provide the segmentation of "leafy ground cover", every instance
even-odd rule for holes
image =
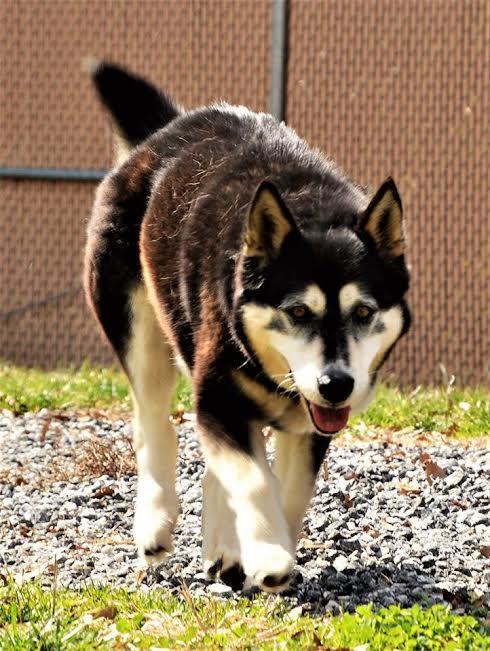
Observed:
[[[394,431],[409,429],[424,432],[438,432],[444,435],[458,437],[484,436],[490,433],[490,392],[483,388],[458,388],[451,386],[435,388],[419,388],[414,391],[405,391],[389,386],[380,386],[376,399],[362,415],[351,422],[353,426],[363,423],[370,428],[390,429]],[[44,371],[14,367],[5,364],[0,366],[0,409],[8,409],[17,413],[46,409],[105,409],[130,410],[130,401],[127,382],[120,370],[95,368],[85,365],[77,370]],[[173,411],[186,411],[192,409],[192,393],[188,381],[180,377],[173,401]]]
[[[490,650],[490,627],[473,617],[453,615],[446,607],[436,606],[427,609],[417,606],[407,609],[391,606],[375,612],[370,606],[359,607],[355,613],[336,616],[302,614],[299,607],[289,611],[279,599],[272,597],[260,597],[235,601],[212,599],[194,599],[184,586],[180,597],[170,596],[159,589],[146,593],[102,587],[88,586],[80,591],[44,590],[34,582],[20,587],[5,578],[5,585],[0,588],[0,648],[5,651],[73,649],[81,650],[150,648],[179,649],[295,649],[381,651],[394,649],[415,650]]]

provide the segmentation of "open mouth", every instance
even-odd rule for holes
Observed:
[[[345,427],[348,421],[351,409],[349,406],[341,408],[332,408],[324,407],[308,401],[307,403],[310,415],[314,425],[319,432],[333,434],[331,433],[336,433]]]

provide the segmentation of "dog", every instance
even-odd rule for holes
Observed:
[[[172,549],[172,533],[180,510],[175,488],[176,436],[168,415],[179,365],[192,377],[198,430],[206,464],[203,480],[203,562],[206,573],[235,587],[252,586],[277,593],[289,587],[301,524],[314,490],[316,476],[333,437],[372,399],[380,367],[411,323],[406,294],[409,285],[401,199],[391,177],[372,195],[348,178],[326,156],[308,146],[293,130],[270,115],[222,103],[186,112],[149,82],[115,65],[102,62],[93,71],[94,86],[113,119],[120,146],[119,162],[99,185],[88,229],[84,279],[87,301],[129,379],[134,405],[134,431],[138,473],[134,534],[140,557],[147,563],[159,563]],[[266,457],[263,430],[267,425],[275,433],[275,460],[271,468]]]

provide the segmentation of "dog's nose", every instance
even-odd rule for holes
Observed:
[[[322,397],[332,403],[339,403],[345,401],[350,395],[354,386],[354,381],[353,377],[343,370],[331,367],[327,369],[325,373],[318,379],[318,383],[319,391]]]

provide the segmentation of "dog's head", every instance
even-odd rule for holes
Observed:
[[[366,209],[323,230],[314,225],[299,229],[292,214],[273,184],[263,183],[257,191],[250,210],[241,264],[239,268],[240,291],[237,303],[237,315],[247,346],[258,359],[271,379],[283,388],[298,392],[303,398],[313,424],[320,433],[331,433],[340,430],[347,422],[350,412],[362,409],[372,397],[378,371],[397,341],[409,329],[410,315],[404,296],[408,288],[408,274],[404,259],[404,244],[401,202],[394,182],[390,178],[379,189]]]

